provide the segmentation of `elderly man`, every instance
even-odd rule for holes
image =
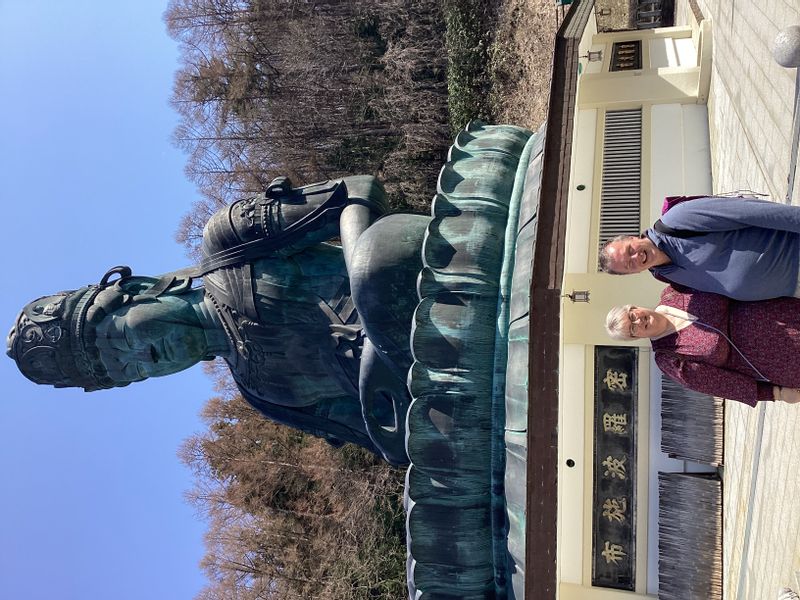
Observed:
[[[749,198],[703,197],[677,204],[649,229],[639,236],[620,236],[607,242],[600,253],[600,267],[610,274],[632,274],[648,269],[659,279],[703,291],[718,293],[741,301],[760,300],[784,296],[800,297],[798,278],[800,266],[800,207]]]

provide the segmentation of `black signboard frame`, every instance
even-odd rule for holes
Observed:
[[[634,347],[596,346],[594,360],[594,413],[592,549],[592,585],[631,591],[635,590],[636,536],[637,401],[639,380],[638,365],[638,349]]]

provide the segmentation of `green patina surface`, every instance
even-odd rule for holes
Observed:
[[[199,266],[158,277],[134,276],[127,267],[112,268],[98,284],[40,299],[26,306],[9,338],[8,351],[25,374],[35,382],[90,390],[119,386],[171,373],[216,356],[225,358],[244,397],[269,418],[338,443],[354,442],[399,465],[411,461],[407,479],[409,582],[413,598],[520,598],[524,580],[525,488],[529,293],[544,134],[512,126],[489,126],[474,122],[457,136],[439,178],[431,216],[394,214],[377,219],[386,209],[382,188],[374,178],[362,175],[294,189],[287,178],[277,178],[263,194],[234,203],[215,214],[204,229],[203,262]],[[203,276],[203,286],[192,286],[192,278]],[[327,243],[338,236],[342,247]]]
[[[420,303],[415,314],[411,343],[415,361],[409,378],[412,401],[408,417],[408,451],[411,462],[407,482],[409,578],[413,598],[519,598],[524,584],[525,477],[527,412],[528,300],[532,247],[535,236],[543,135],[515,127],[473,124],[458,135],[442,171],[423,248],[423,267],[419,280]]]

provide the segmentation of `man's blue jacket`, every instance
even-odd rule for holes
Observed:
[[[672,263],[652,268],[651,272],[666,280],[702,291],[718,293],[739,300],[760,300],[795,294],[800,266],[800,207],[749,198],[707,197],[679,203],[660,218],[664,224],[675,230],[688,230],[701,233],[684,239],[660,233],[651,228],[644,232],[670,259]]]

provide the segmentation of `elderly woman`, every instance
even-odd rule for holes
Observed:
[[[754,405],[759,401],[778,400],[793,403],[800,401],[800,299],[785,297],[755,302],[736,301],[722,295],[669,286],[662,292],[660,306],[650,309],[629,305],[612,308],[606,319],[606,328],[610,336],[616,339],[650,338],[655,354],[656,365],[667,375],[692,390]]]

